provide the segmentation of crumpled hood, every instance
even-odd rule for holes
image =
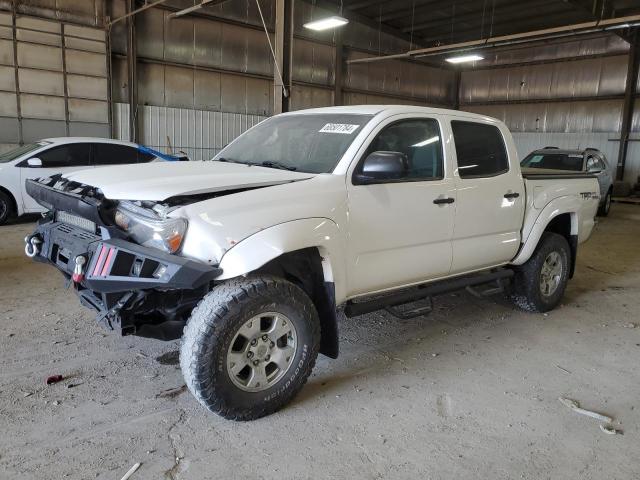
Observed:
[[[99,188],[106,198],[114,200],[138,200],[161,201],[174,196],[217,192],[222,191],[275,185],[312,178],[314,174],[302,173],[270,168],[212,161],[196,162],[158,162],[142,164],[123,165],[90,169],[64,175],[69,179],[84,184]]]

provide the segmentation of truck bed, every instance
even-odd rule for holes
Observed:
[[[564,170],[529,168],[522,168],[522,174],[523,178],[528,179],[542,180],[549,179],[571,179],[598,178],[594,175],[587,172]]]

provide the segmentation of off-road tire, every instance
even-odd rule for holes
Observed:
[[[524,264],[516,268],[511,293],[511,299],[521,309],[532,312],[546,312],[555,308],[562,299],[568,280],[571,262],[570,248],[566,239],[561,235],[549,232],[544,232],[531,258]],[[557,252],[560,256],[562,263],[562,270],[559,283],[555,291],[549,297],[542,294],[540,282],[542,267],[550,252]]]
[[[609,190],[606,195],[603,204],[599,207],[598,212],[598,216],[604,217],[608,216],[610,209],[611,204],[612,190]]]
[[[4,192],[0,191],[0,225],[4,224],[11,218],[15,215],[13,202],[11,198]]]
[[[256,275],[228,281],[217,286],[203,298],[193,311],[184,331],[180,355],[180,364],[187,387],[199,402],[209,410],[225,418],[243,421],[256,419],[273,413],[289,403],[303,386],[315,365],[320,343],[320,324],[317,312],[311,300],[302,289],[290,282],[274,276]],[[250,319],[263,312],[278,312],[287,316],[294,325],[297,333],[297,346],[294,360],[284,376],[268,389],[258,392],[247,392],[234,385],[227,370],[226,355],[237,330]]]

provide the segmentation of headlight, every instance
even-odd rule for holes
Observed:
[[[132,240],[141,245],[160,249],[174,254],[180,247],[187,229],[187,223],[186,219],[180,218],[160,218],[154,211],[144,208],[138,206],[129,202],[121,202],[116,210],[115,219],[115,223],[123,230],[128,233]]]

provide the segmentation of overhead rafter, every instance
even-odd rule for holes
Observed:
[[[596,20],[612,18],[614,14],[611,1],[599,0],[595,0],[586,2],[583,0],[562,0],[562,1],[579,9],[580,11],[589,15],[591,19]],[[631,44],[631,37],[630,33],[623,30],[615,30],[614,33],[627,42]]]
[[[415,44],[421,44],[418,42],[408,34],[381,22],[378,19],[363,15],[353,10],[351,6],[343,6],[342,12],[342,16],[354,22],[362,24],[381,31],[393,36]],[[340,9],[340,3],[330,0],[318,0],[314,3],[317,7],[336,12]],[[372,2],[367,2],[369,6]]]
[[[403,28],[403,32],[411,31],[412,28],[415,32],[435,27],[441,25],[451,28],[451,22],[453,19],[454,25],[478,19],[482,14],[482,10],[475,10],[470,12],[455,16],[454,18],[450,17],[443,19],[434,18],[417,24],[412,27],[407,27]],[[540,14],[540,7],[554,6],[558,6],[558,0],[547,0],[546,2],[530,5],[523,5],[519,4],[502,7],[500,10],[496,11],[496,16],[501,17],[515,13],[525,17],[531,10]],[[558,13],[555,10],[545,11],[545,16]],[[508,21],[511,24],[515,23],[513,15]],[[489,29],[489,22],[487,22],[487,32]]]
[[[430,13],[437,9],[433,7],[443,4],[442,0],[434,0],[415,4],[415,10],[413,7],[409,8],[391,11],[382,15],[380,18],[382,22],[404,18],[410,18],[414,14],[418,15],[427,11]],[[478,0],[458,0],[456,3],[456,7],[471,3],[476,3]],[[447,18],[441,18],[441,21],[445,21]]]
[[[532,30],[515,34],[493,36],[488,38],[460,42],[413,50],[398,54],[356,59],[351,59],[346,63],[366,63],[391,59],[410,58],[429,56],[434,56],[452,53],[526,43],[536,40],[551,39],[602,32],[617,28],[623,25],[632,24],[640,24],[640,14],[596,21],[583,22],[538,30]]]
[[[461,41],[468,39],[476,39],[480,37],[477,27],[462,29],[458,28],[453,31],[453,36]],[[452,34],[451,30],[446,28],[439,31],[434,31],[433,35],[422,37],[425,43],[432,43],[435,41],[449,40]],[[525,31],[531,30],[543,20],[547,16],[546,15],[532,15],[528,18],[520,23]],[[554,21],[565,25],[571,22],[574,17],[570,12],[554,13]],[[493,35],[505,30],[505,27],[509,28],[513,23],[513,19],[494,22],[492,27]],[[488,27],[485,30],[485,37],[489,35],[490,31]]]

